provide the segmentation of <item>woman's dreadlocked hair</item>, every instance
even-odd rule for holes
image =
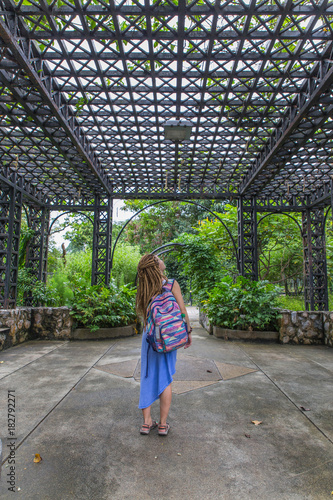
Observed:
[[[138,280],[136,300],[136,307],[137,313],[143,316],[145,327],[147,320],[147,309],[149,302],[153,296],[162,292],[162,279],[168,280],[167,279],[160,270],[158,261],[155,255],[151,254],[145,254],[140,260],[138,266],[138,274],[137,276]]]

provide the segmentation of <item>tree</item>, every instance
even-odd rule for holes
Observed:
[[[177,201],[171,201],[152,206],[142,212],[127,226],[125,240],[134,245],[139,245],[142,253],[149,252],[162,245],[168,243],[183,233],[196,233],[196,228],[192,227],[196,225],[199,218],[206,216],[205,209],[189,203]],[[125,202],[125,209],[131,210],[136,212],[153,203],[153,201],[130,200]],[[217,204],[210,200],[205,200],[199,202],[208,209],[212,209],[216,206],[221,208],[223,204]]]
[[[286,215],[280,214],[260,214],[257,221],[264,217],[258,226],[258,236],[257,234],[259,279],[281,284],[285,287],[286,294],[290,292],[288,285],[292,280],[296,283],[303,283],[303,251],[301,234],[296,222]],[[223,225],[211,216],[198,222],[198,234],[206,241],[210,240],[220,254],[221,265],[231,273],[237,273],[235,253],[231,238]],[[226,204],[223,212],[217,214],[227,226],[235,241],[237,241],[237,208],[230,204]],[[301,215],[295,215],[294,217],[298,223],[301,223]]]

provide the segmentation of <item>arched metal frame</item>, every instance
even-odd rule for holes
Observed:
[[[49,237],[51,234],[51,230],[54,223],[61,217],[70,213],[74,213],[71,211],[67,211],[62,213],[53,219],[52,222],[49,227],[48,233]],[[79,211],[75,212],[82,215],[84,215],[94,226],[94,222],[93,219],[83,212]]]
[[[259,219],[258,222],[257,226],[267,217],[271,216],[272,215],[283,215],[288,217],[294,221],[298,227],[300,231],[300,235],[302,240],[303,238],[303,233],[302,228],[298,221],[294,217],[287,213],[281,212],[278,214],[274,213],[270,213],[266,214]],[[305,306],[307,307],[306,299],[305,302]],[[303,298],[305,299],[305,297]]]
[[[150,253],[154,254],[158,255],[157,256],[162,254],[173,250],[173,248],[167,248],[169,247],[178,247],[176,246],[182,247],[186,245],[179,243],[170,243],[161,246],[155,249]],[[164,250],[161,252],[158,251],[163,249],[166,248],[168,249],[166,250]],[[159,253],[156,253],[157,252]]]
[[[236,260],[238,269],[239,269],[239,264],[237,247],[233,237],[229,229],[219,216],[217,216],[214,212],[202,205],[196,202],[189,200],[181,200],[185,203],[189,203],[199,207],[210,213],[218,220],[219,220],[226,230],[232,242],[234,247],[235,255]],[[169,200],[163,200],[151,204],[141,209],[134,214],[124,225],[118,234],[112,250],[110,267],[112,268],[114,255],[116,246],[119,240],[122,233],[129,223],[138,215],[145,210],[151,207],[163,203],[165,203]]]
[[[330,211],[332,212],[332,220],[333,218],[333,214],[332,207],[328,207],[326,211],[326,213],[324,217],[324,224],[326,228],[326,226],[327,218]],[[332,221],[333,223],[333,220]]]
[[[297,225],[300,231],[302,237],[302,230],[301,226],[298,221],[294,217],[287,213],[281,212],[277,213],[279,214],[273,213],[275,214],[271,213],[267,214],[260,218],[257,224],[259,227],[260,222],[267,217],[273,215],[284,215],[292,219]]]
[[[166,253],[168,253],[172,251],[173,250],[175,249],[167,249],[165,250],[164,250],[160,252],[157,254],[156,254],[157,256],[162,255]]]

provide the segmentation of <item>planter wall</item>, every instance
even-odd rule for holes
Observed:
[[[323,319],[325,314],[328,316],[327,325],[328,323],[327,330],[333,329],[333,314],[317,311],[313,312],[303,311],[294,311],[282,310],[279,320],[279,339],[281,343],[304,344],[308,345],[313,344],[325,344],[324,325]]]
[[[16,309],[0,309],[0,351],[30,339],[31,319],[31,308],[20,308]]]
[[[325,345],[332,347],[333,347],[333,312],[323,312],[323,325],[324,341]]]
[[[76,329],[73,332],[72,338],[75,340],[98,340],[110,338],[116,338],[133,336],[137,333],[136,324],[126,326],[122,327],[106,328],[102,328],[92,333],[89,329],[84,328]]]
[[[206,329],[209,332],[207,333],[213,334],[213,326],[209,321],[208,317],[207,316],[202,310],[203,309],[199,308],[199,321],[202,327]]]
[[[255,332],[236,330],[230,330],[214,326],[214,336],[228,340],[258,340],[277,341],[284,344],[325,345],[333,347],[333,312],[328,312],[316,311],[312,312],[306,311],[297,311],[281,310],[281,315],[278,321],[278,332]],[[211,334],[211,326],[203,313],[201,313],[200,320],[201,325]]]
[[[0,351],[28,340],[40,339],[51,340],[66,340],[89,339],[114,338],[129,336],[142,331],[140,324],[108,329],[101,329],[96,332],[91,334],[89,328],[85,334],[81,330],[73,330],[73,319],[70,315],[70,308],[66,307],[53,308],[51,307],[39,307],[33,308],[24,307],[10,310],[0,309]]]
[[[31,338],[36,338],[52,340],[67,340],[72,337],[73,319],[70,315],[70,308],[66,307],[53,308],[51,307],[39,307],[31,309]]]
[[[279,338],[279,332],[263,331],[254,331],[234,330],[213,326],[213,335],[218,338],[222,338],[226,340],[245,340],[256,341],[277,342]]]
[[[142,326],[138,324],[114,329],[100,329],[97,333],[83,333],[82,329],[73,331],[73,320],[69,313],[70,309],[66,307],[54,308],[43,307],[33,308],[21,308],[7,310],[0,308],[0,351],[28,340],[38,339],[61,340],[116,338],[133,335],[142,331]],[[322,344],[333,347],[333,312],[314,312],[281,310],[281,316],[279,320],[279,332],[262,332],[226,331],[215,330],[215,334],[221,338],[244,340],[275,340],[276,335],[279,342],[287,344]],[[212,334],[213,329],[205,314],[200,310],[200,324]]]

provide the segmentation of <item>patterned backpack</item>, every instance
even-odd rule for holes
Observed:
[[[174,280],[168,280],[168,282],[163,284],[162,293],[155,296],[151,301],[148,307],[147,324],[147,341],[152,348],[157,352],[162,353],[166,353],[182,347],[188,342],[188,327],[183,315],[182,315],[178,304],[171,290],[173,286]]]

